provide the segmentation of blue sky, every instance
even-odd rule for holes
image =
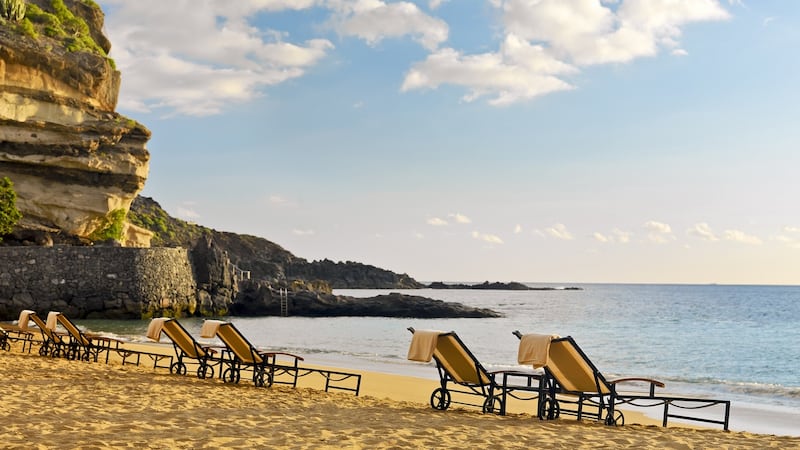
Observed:
[[[406,273],[420,280],[477,281],[735,283],[800,284],[800,238],[798,126],[800,63],[800,3],[788,0],[473,0],[416,1],[338,0],[139,1],[102,0],[112,52],[123,77],[118,110],[152,129],[150,174],[143,195],[155,198],[170,214],[217,229],[266,237],[304,258],[358,261]]]

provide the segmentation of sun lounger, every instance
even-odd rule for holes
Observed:
[[[642,407],[654,407],[663,406],[662,424],[665,428],[670,418],[687,420],[722,425],[724,430],[728,430],[730,410],[730,401],[724,400],[657,395],[654,389],[665,387],[663,382],[646,378],[625,378],[613,380],[607,380],[577,344],[572,337],[568,337],[550,339],[544,368],[547,376],[548,399],[540,410],[540,418],[555,419],[561,414],[575,415],[580,420],[585,416],[591,417],[610,425],[624,425],[624,414],[616,407],[623,405]],[[705,416],[675,414],[674,409],[695,410],[714,407],[718,410],[722,409],[723,419],[712,419]],[[630,382],[642,383],[648,386],[648,392],[624,392],[617,389],[620,384]],[[512,333],[522,340],[524,336],[518,330]]]
[[[228,366],[222,373],[223,382],[232,383],[239,383],[242,369],[252,370],[252,381],[256,387],[268,387],[275,383],[289,384],[296,387],[299,372],[298,363],[304,358],[292,354],[280,352],[268,352],[262,351],[253,346],[241,332],[230,322],[224,322],[216,325],[216,335],[226,346],[227,360],[223,362]],[[280,364],[277,359],[278,355],[291,360],[290,365]],[[285,374],[289,376],[291,381],[276,381],[276,376]]]
[[[322,369],[315,369],[299,366],[299,362],[304,360],[301,356],[283,352],[268,352],[257,349],[246,338],[232,323],[217,321],[206,321],[203,328],[207,334],[213,332],[223,343],[225,347],[223,362],[227,367],[222,374],[223,381],[230,383],[239,383],[242,370],[252,370],[253,374],[252,379],[255,386],[270,386],[274,384],[286,384],[296,387],[298,379],[313,374],[318,374],[325,378],[325,391],[334,390],[339,390],[352,392],[357,396],[360,390],[361,380],[360,374]],[[204,338],[212,335],[200,335]]]
[[[10,342],[9,343],[10,338],[8,334],[4,329],[0,328],[0,348],[6,351],[10,351],[11,347]]]
[[[221,359],[215,356],[216,351],[209,346],[201,345],[176,319],[162,318],[152,319],[151,326],[157,326],[159,330],[149,330],[148,337],[158,342],[162,333],[168,337],[172,343],[178,359],[170,365],[170,373],[185,375],[187,371],[187,363],[191,360],[195,360],[198,367],[196,372],[197,378],[214,378],[214,365],[221,364]]]
[[[101,353],[105,353],[106,357],[104,362],[108,363],[109,357],[109,351],[118,348],[121,341],[107,337],[85,333],[80,329],[65,315],[57,312],[52,312],[48,315],[55,318],[56,323],[60,324],[66,331],[69,337],[66,350],[66,358],[71,359],[88,361],[91,359],[97,362]],[[54,327],[47,327],[52,329],[52,331],[56,331]]]
[[[19,328],[24,331],[29,331],[28,324],[31,320],[41,332],[42,339],[39,350],[39,355],[44,356],[59,357],[67,355],[68,343],[64,337],[53,330],[47,327],[46,323],[33,311],[28,310],[22,310],[18,323]]]
[[[544,385],[540,384],[543,374],[531,372],[509,371],[487,371],[461,340],[455,332],[443,332],[408,329],[413,334],[408,359],[423,362],[435,361],[440,380],[440,386],[433,391],[430,398],[431,407],[438,410],[447,410],[451,404],[457,404],[480,407],[484,413],[492,412],[505,415],[507,395],[527,400],[537,398],[537,412],[539,408],[538,403],[542,397]],[[482,400],[479,404],[453,400],[453,393],[466,395],[466,399],[476,396]],[[525,384],[512,385],[507,382],[511,376],[521,377],[525,380]],[[526,398],[519,397],[519,391],[527,391]]]
[[[26,330],[21,329],[18,325],[10,323],[0,323],[0,329],[6,335],[6,340],[9,344],[9,350],[10,348],[10,344],[14,342],[22,342],[22,352],[30,352],[34,343],[34,333],[26,329]]]

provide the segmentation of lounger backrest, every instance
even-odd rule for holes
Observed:
[[[261,364],[263,360],[249,341],[230,323],[224,323],[219,326],[217,330],[217,335],[223,342],[229,350],[233,352],[236,357],[245,363],[252,364]]]
[[[41,332],[51,340],[61,342],[60,336],[59,336],[47,327],[44,321],[36,314],[31,314],[27,317],[39,328],[40,328]]]
[[[491,383],[485,371],[479,363],[454,333],[447,333],[439,336],[437,342],[436,348],[434,352],[434,356],[439,363],[456,382],[461,383],[469,383],[479,385],[483,385]]]
[[[77,340],[81,345],[86,346],[90,345],[91,343],[87,337],[82,333],[72,321],[62,314],[59,314],[57,317],[58,322],[63,326],[73,339]]]
[[[195,340],[181,324],[175,319],[165,320],[162,326],[162,330],[189,358],[198,359],[205,357],[206,353],[201,346],[197,345]]]
[[[570,336],[565,338],[555,339],[550,343],[549,358],[546,368],[561,387],[568,391],[575,392],[597,392],[608,395],[611,391],[607,382]]]

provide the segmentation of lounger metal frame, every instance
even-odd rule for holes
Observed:
[[[209,378],[213,378],[215,373],[214,368],[215,365],[221,367],[222,359],[213,355],[217,352],[209,346],[204,346],[197,342],[191,334],[175,319],[168,319],[162,325],[161,332],[167,335],[173,345],[174,350],[177,357],[177,361],[171,363],[169,369],[171,373],[182,375],[187,374],[187,363],[193,364],[188,360],[195,360],[198,367],[196,371],[196,376],[201,379]]]
[[[533,378],[539,379],[538,375],[523,373],[516,371],[487,371],[455,332],[451,331],[440,335],[453,338],[474,365],[476,379],[482,382],[461,381],[447,369],[447,364],[438,357],[435,351],[433,356],[439,377],[440,386],[433,391],[430,398],[430,404],[433,409],[442,410],[448,409],[451,404],[479,407],[485,413],[505,414],[507,396],[523,400],[542,399],[541,392],[541,386],[532,386],[530,383]],[[498,380],[502,374],[504,380],[508,380],[510,375],[523,376],[527,377],[528,381],[527,385],[514,386],[503,383]],[[453,400],[453,394],[462,394],[483,399],[482,403],[475,403]],[[407,329],[413,334],[415,330],[412,326]],[[541,408],[541,404],[537,404],[537,411]]]
[[[45,322],[36,313],[32,313],[27,316],[40,330],[42,338],[39,350],[39,354],[42,356],[58,357],[67,356],[68,345],[68,341],[64,339],[61,335],[52,330],[47,327]]]
[[[258,350],[232,323],[227,322],[219,325],[217,335],[225,345],[226,349],[224,353],[227,357],[223,356],[223,363],[228,366],[221,374],[224,382],[231,383],[239,383],[242,370],[252,370],[252,382],[258,387],[268,387],[275,383],[286,384],[296,387],[299,373],[298,362],[304,360],[300,356],[282,352],[267,352]],[[278,356],[287,357],[292,360],[292,365],[279,364],[277,358]],[[289,375],[292,381],[277,381],[276,377],[284,374]],[[229,329],[233,336],[226,335],[225,329]],[[231,340],[231,336],[239,342]]]
[[[575,415],[579,421],[586,416],[602,421],[608,425],[624,425],[624,414],[615,407],[622,405],[628,405],[638,407],[654,407],[663,406],[662,426],[667,427],[670,418],[722,425],[724,430],[729,430],[730,401],[726,400],[656,395],[655,387],[663,388],[665,383],[647,378],[624,378],[613,380],[606,379],[571,336],[554,339],[550,344],[568,342],[591,370],[597,390],[589,392],[568,391],[550,369],[545,365],[545,372],[548,379],[547,386],[549,400],[545,407],[540,408],[540,419],[555,419],[561,414]],[[670,407],[686,410],[694,410],[712,407],[718,405],[723,408],[723,420],[670,413]],[[617,391],[617,385],[626,382],[641,382],[649,384],[649,393],[626,393]],[[522,335],[519,331],[513,331],[514,335],[521,339]],[[565,408],[564,405],[574,405],[573,409]],[[587,411],[586,406],[592,408]]]

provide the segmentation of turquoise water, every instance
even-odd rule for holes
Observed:
[[[575,284],[584,290],[524,291],[418,290],[402,292],[498,310],[503,318],[487,319],[305,318],[296,317],[231,318],[256,345],[305,355],[308,362],[435,378],[434,368],[405,360],[410,334],[405,328],[455,330],[479,359],[490,368],[515,366],[518,340],[510,333],[514,331],[571,335],[607,377],[640,376],[656,378],[667,383],[667,392],[733,400],[731,428],[735,430],[800,435],[800,287],[788,286],[652,285]],[[147,324],[142,322],[83,321],[84,326],[97,331],[106,331],[141,339]],[[375,290],[340,290],[335,293],[365,297],[388,292]],[[181,322],[197,334],[201,320],[187,319]]]

